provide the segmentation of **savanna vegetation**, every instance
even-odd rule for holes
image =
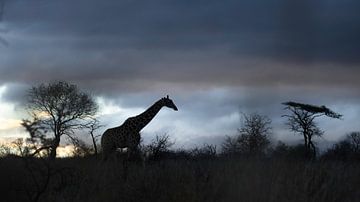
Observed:
[[[324,135],[314,120],[323,116],[333,118],[342,117],[324,106],[319,107],[312,105],[290,102],[284,103],[287,114],[284,115],[284,124],[288,125],[290,130],[304,137],[304,144],[296,145],[288,145],[283,142],[271,142],[272,129],[270,117],[259,114],[243,114],[243,120],[239,126],[237,135],[224,137],[221,146],[207,145],[191,149],[174,149],[170,134],[156,136],[150,144],[139,144],[138,152],[129,158],[124,151],[119,151],[113,159],[103,162],[97,144],[99,136],[96,131],[103,125],[92,115],[96,114],[97,107],[90,95],[80,91],[75,85],[59,82],[32,88],[29,92],[30,99],[27,108],[32,119],[24,119],[23,126],[29,133],[29,138],[15,140],[11,146],[5,145],[0,146],[0,179],[1,201],[277,201],[359,201],[360,194],[360,132],[351,132],[344,139],[322,153],[317,150],[313,137]],[[73,157],[55,158],[60,139],[65,137],[75,145]],[[92,144],[86,144],[76,135],[80,130],[83,135],[91,136]]]

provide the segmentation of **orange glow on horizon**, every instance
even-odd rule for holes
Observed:
[[[0,118],[0,130],[5,130],[17,128],[21,126],[21,120],[13,119],[8,119]]]

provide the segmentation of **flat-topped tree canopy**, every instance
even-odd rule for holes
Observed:
[[[313,105],[300,103],[289,101],[290,102],[285,102],[281,104],[298,109],[304,110],[311,113],[316,114],[323,114],[329,117],[333,118],[340,119],[343,115],[337,113],[331,110],[325,106],[324,105],[320,106]]]

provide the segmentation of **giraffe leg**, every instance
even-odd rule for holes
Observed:
[[[111,158],[115,152],[114,149],[110,148],[105,148],[107,147],[103,148],[102,153],[102,161],[104,162],[109,160],[109,158]]]
[[[124,181],[126,181],[128,177],[128,168],[131,154],[131,150],[128,148],[125,155],[124,154],[122,160],[123,172],[123,176],[122,176]]]
[[[104,162],[108,160],[108,154],[104,152],[102,154],[102,161]]]
[[[102,156],[102,162],[106,162],[108,160],[108,156],[107,151],[106,153],[103,149]]]

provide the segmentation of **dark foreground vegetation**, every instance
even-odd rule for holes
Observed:
[[[357,201],[360,197],[360,161],[343,161],[324,159],[315,160],[297,159],[292,159],[285,157],[240,157],[208,156],[204,155],[192,156],[179,152],[177,156],[144,162],[138,161],[131,161],[125,167],[120,157],[104,163],[96,157],[78,157],[58,159],[54,161],[38,158],[26,158],[11,156],[0,158],[0,179],[1,201],[275,201],[300,201],[304,202],[313,201],[343,201]]]

